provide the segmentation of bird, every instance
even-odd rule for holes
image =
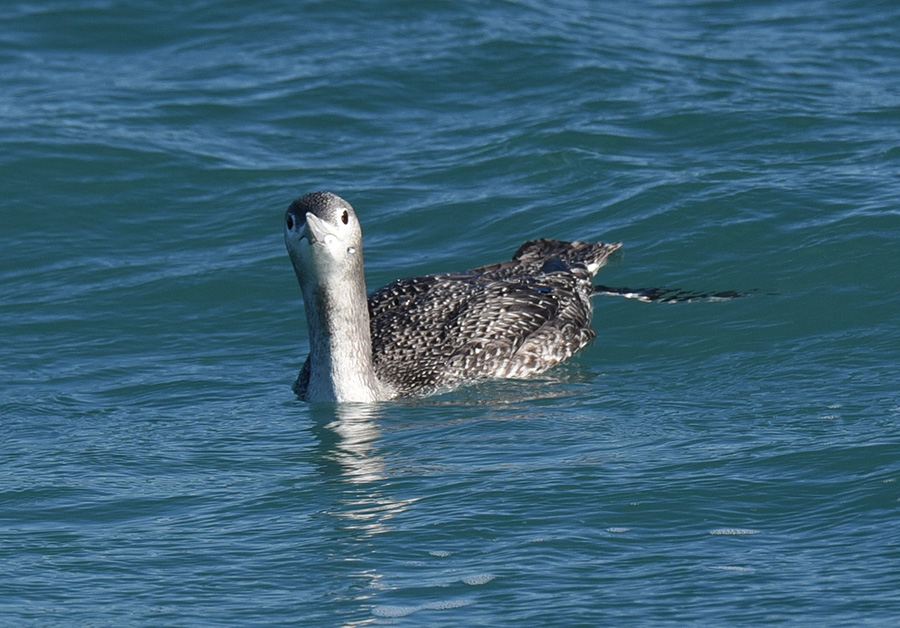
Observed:
[[[309,402],[374,402],[442,393],[470,383],[493,378],[527,378],[553,368],[586,346],[596,335],[591,325],[594,275],[622,244],[544,239],[530,240],[521,245],[510,260],[466,270],[398,279],[367,295],[365,283],[361,224],[351,204],[332,192],[319,191],[306,194],[291,203],[285,215],[284,234],[286,247],[301,289],[309,334],[309,354],[292,387],[298,397]]]

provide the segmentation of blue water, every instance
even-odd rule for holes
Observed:
[[[27,0],[6,6],[0,51],[0,626],[896,626],[900,620],[900,272],[900,6],[892,2],[453,2],[152,2]],[[430,399],[360,406],[306,405],[289,390],[309,346],[300,294],[281,240],[283,211],[301,193],[324,187],[353,202],[364,228],[369,289],[410,274],[461,269],[507,258],[526,238],[545,237],[623,241],[624,249],[597,279],[606,285],[748,292],[732,301],[653,304],[607,297],[596,301],[597,340],[568,364],[537,380],[488,383]]]

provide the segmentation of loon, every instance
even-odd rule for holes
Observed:
[[[544,372],[572,356],[596,335],[590,324],[592,312],[591,296],[597,293],[591,279],[622,243],[567,242],[545,239],[524,242],[511,260],[459,272],[435,274],[397,280],[367,296],[364,274],[361,226],[351,204],[333,193],[320,191],[307,194],[292,202],[285,215],[285,243],[302,291],[309,333],[310,352],[292,388],[305,401],[372,402],[401,397],[419,397],[446,391],[467,383],[489,378],[524,378]]]

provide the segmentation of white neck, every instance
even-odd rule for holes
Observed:
[[[368,402],[386,399],[392,396],[390,392],[375,376],[372,361],[372,346],[368,308],[364,281],[344,283],[338,286],[314,282],[302,285],[310,339],[310,377],[306,392],[306,401]]]

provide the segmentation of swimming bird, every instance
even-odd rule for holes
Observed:
[[[311,192],[292,202],[285,215],[285,243],[303,294],[309,334],[310,352],[292,388],[305,401],[367,402],[428,395],[486,378],[523,378],[543,372],[572,356],[596,336],[591,326],[593,285],[591,279],[621,243],[566,242],[541,238],[523,243],[510,260],[459,272],[441,273],[396,280],[367,296],[364,274],[362,232],[356,213],[348,202],[331,192]]]

